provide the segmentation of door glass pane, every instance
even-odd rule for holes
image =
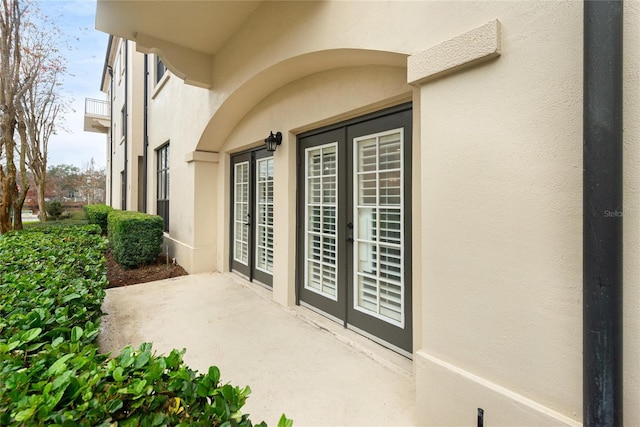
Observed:
[[[261,271],[272,274],[273,270],[273,158],[257,159],[256,166],[257,170],[256,179],[256,212],[257,216],[256,239],[256,268]]]
[[[402,244],[401,239],[402,235],[401,232],[402,226],[400,209],[385,209],[381,208],[378,210],[380,215],[379,236],[381,242],[392,243],[398,245]]]
[[[354,308],[370,315],[399,326],[404,326],[403,217],[403,180],[402,176],[403,160],[402,156],[403,136],[403,128],[354,139],[354,214],[355,219],[354,264],[354,282],[355,290]]]
[[[378,260],[378,247],[376,244],[360,242],[358,246],[358,273],[365,273],[373,276],[377,276]]]
[[[376,223],[377,218],[376,217],[377,211],[375,208],[361,207],[358,210],[358,221],[359,226],[357,231],[359,240],[364,241],[373,241],[377,239],[376,233],[378,230]]]
[[[400,132],[379,137],[379,170],[397,169],[401,169],[401,147]]]
[[[235,163],[234,170],[234,242],[233,255],[235,260],[243,264],[248,265],[249,241],[249,235],[248,226],[244,224],[249,222],[249,162]]]
[[[400,170],[389,172],[379,172],[379,186],[380,198],[379,205],[396,206],[400,204],[401,191],[400,182]]]
[[[364,173],[358,174],[358,192],[359,196],[358,198],[359,204],[364,205],[377,205],[377,175],[374,171],[373,173]]]
[[[305,151],[306,172],[305,223],[305,232],[306,236],[304,286],[305,288],[337,301],[337,190],[337,159],[336,142],[322,146],[310,148]]]
[[[359,159],[358,170],[364,172],[377,170],[377,142],[376,138],[370,138],[368,139],[361,139],[359,143],[359,147],[360,153]]]
[[[365,276],[359,276],[357,285],[358,287],[358,306],[367,310],[376,311],[378,305],[377,301],[378,291],[377,284],[378,286],[377,279]]]

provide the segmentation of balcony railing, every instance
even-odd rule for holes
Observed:
[[[85,115],[97,116],[110,117],[109,101],[87,98],[85,100]]]
[[[84,130],[88,132],[107,133],[110,128],[110,105],[109,101],[87,98],[85,100]]]

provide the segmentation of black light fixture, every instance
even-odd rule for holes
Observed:
[[[278,132],[275,134],[271,131],[269,136],[264,140],[265,144],[266,150],[270,152],[274,152],[276,151],[276,147],[281,144],[282,140],[282,133]]]

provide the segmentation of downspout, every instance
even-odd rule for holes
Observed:
[[[149,75],[148,70],[148,55],[144,54],[144,92],[143,131],[143,202],[142,211],[146,213],[147,212],[148,180],[147,174],[148,170],[148,79]]]
[[[114,118],[113,114],[114,92],[113,69],[111,66],[108,66],[108,71],[110,78],[110,127],[109,132],[110,136],[109,145],[109,162],[110,172],[109,177],[110,181],[109,190],[109,206],[113,206],[113,136],[113,122]]]
[[[123,188],[124,193],[122,196],[122,210],[127,210],[127,204],[128,172],[127,168],[128,166],[128,131],[129,133],[128,124],[129,110],[128,87],[128,79],[129,75],[128,62],[128,40],[124,40],[124,106],[125,110],[123,127],[124,125],[124,168],[123,181],[124,179]]]
[[[622,318],[622,180],[622,27],[623,3],[618,1],[585,1],[584,6],[583,157],[583,406],[583,426],[619,426],[623,423]]]

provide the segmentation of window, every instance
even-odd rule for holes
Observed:
[[[169,233],[169,192],[170,186],[169,163],[169,142],[158,149],[157,150],[157,214],[164,219],[164,231]]]
[[[119,74],[121,76],[123,75],[125,70],[124,69],[123,52],[126,46],[124,41],[121,41],[117,52],[117,59]]]
[[[121,136],[123,140],[126,136],[127,118],[126,110],[126,106],[123,106],[121,112]]]
[[[167,70],[165,65],[162,61],[160,57],[156,55],[156,81],[155,79],[156,84],[158,84],[166,72]]]

